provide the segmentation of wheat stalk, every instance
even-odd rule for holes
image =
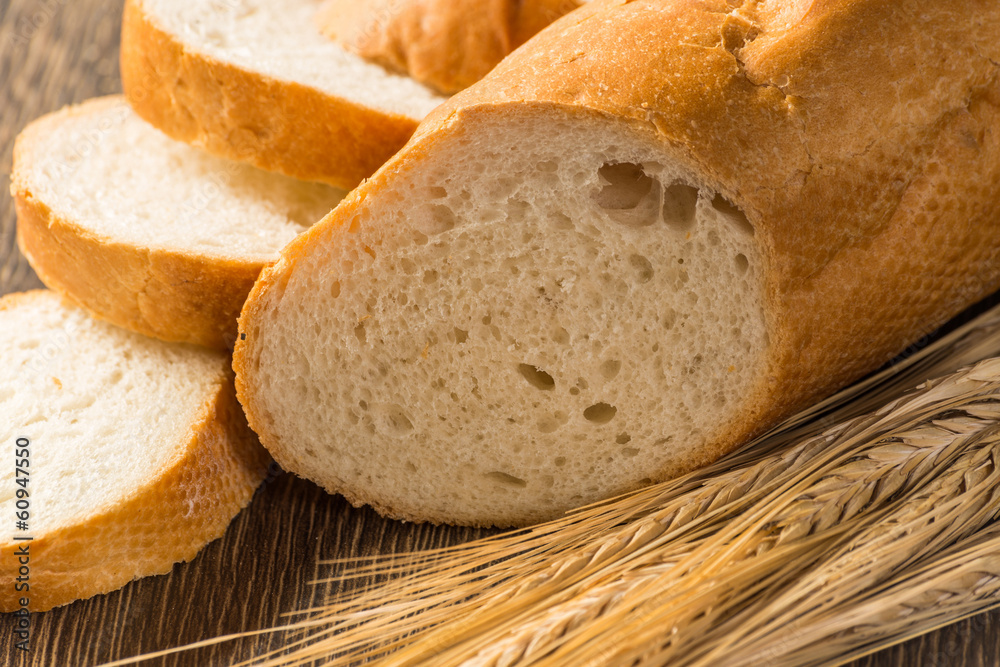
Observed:
[[[798,620],[786,630],[781,639],[765,639],[743,645],[743,653],[748,659],[778,665],[798,665],[823,662],[846,662],[870,653],[888,643],[909,638],[947,622],[958,620],[1000,603],[1000,527],[994,526],[975,537],[961,542],[954,548],[936,557],[933,563],[914,572],[903,573],[854,601],[848,615],[839,610],[823,609]]]

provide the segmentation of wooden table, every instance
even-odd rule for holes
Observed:
[[[0,664],[60,666],[91,665],[243,630],[266,628],[282,622],[281,613],[311,606],[333,591],[308,584],[318,575],[331,575],[330,568],[318,565],[321,559],[425,548],[472,539],[483,531],[418,526],[383,520],[370,510],[358,510],[304,481],[282,474],[267,482],[222,538],[206,548],[193,562],[175,566],[169,575],[138,580],[119,591],[34,616],[32,648],[28,654],[13,649],[11,616],[0,618]],[[28,121],[64,105],[120,90],[117,53],[122,0],[0,0],[0,170],[9,175],[13,138]],[[855,663],[870,666],[907,665],[934,667],[1000,664],[1000,612],[978,616]],[[5,186],[0,191],[0,294],[42,286],[14,245],[14,208]],[[223,665],[279,647],[279,638],[264,636],[166,658],[151,664],[182,665]]]

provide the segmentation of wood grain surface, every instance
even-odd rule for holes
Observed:
[[[278,473],[259,490],[250,507],[238,517],[223,538],[211,544],[192,562],[175,566],[170,574],[134,582],[120,591],[33,616],[31,650],[26,653],[13,647],[11,615],[0,616],[0,665],[88,666],[235,632],[267,628],[283,622],[282,614],[312,606],[334,591],[331,586],[312,586],[311,580],[336,573],[319,560],[434,547],[472,539],[483,531],[419,526],[384,520],[371,511],[354,509],[340,498],[329,496],[310,483]],[[117,52],[122,0],[0,0],[0,169],[8,176],[14,137],[30,120],[64,105],[119,91]],[[1000,614],[982,614],[854,663],[860,667],[916,666],[925,667],[1000,665]],[[0,190],[0,294],[42,286],[15,246],[15,213],[6,185]],[[152,661],[146,664],[197,666],[230,664],[280,647],[280,636],[265,635]]]

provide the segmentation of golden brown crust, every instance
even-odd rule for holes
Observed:
[[[149,482],[114,504],[78,521],[34,536],[31,542],[12,542],[9,537],[0,546],[0,612],[10,612],[20,608],[19,597],[29,597],[31,611],[41,611],[118,589],[136,578],[169,572],[174,563],[192,560],[202,547],[221,536],[233,518],[249,502],[266,473],[270,459],[247,426],[233,389],[231,377],[221,367],[216,391],[204,406],[200,423],[192,424],[187,443],[178,443],[177,454]],[[14,590],[19,566],[16,551],[26,544],[30,545],[30,590],[25,593]],[[6,303],[30,297],[29,293],[5,298]]]
[[[180,251],[144,248],[98,236],[74,223],[56,215],[26,187],[19,186],[14,194],[18,218],[17,235],[19,247],[46,286],[68,297],[97,317],[129,330],[170,342],[187,342],[223,350],[232,349],[236,333],[236,322],[244,301],[264,263],[204,257]]]
[[[511,52],[558,18],[580,6],[579,0],[376,0],[362,4],[353,0],[329,0],[317,18],[323,32],[350,51],[394,71],[405,73],[420,82],[448,94],[460,91],[481,79]]]
[[[144,13],[140,0],[127,0],[124,12],[121,49],[121,70],[124,92],[135,112],[172,138],[200,147],[214,154],[300,179],[325,183],[349,190],[373,172],[407,141],[417,124],[416,119],[368,108],[297,83],[279,80],[222,62],[191,50]]]
[[[329,226],[351,220],[369,197],[378,197],[398,170],[417,168],[427,152],[461,126],[467,132],[486,114],[506,116],[514,133],[519,118],[533,114],[597,115],[646,133],[705,183],[738,205],[753,223],[765,264],[765,314],[769,340],[765,371],[735,419],[687,469],[707,464],[790,414],[873,369],[968,306],[1000,288],[1000,245],[995,232],[1000,213],[1000,116],[1000,6],[985,0],[961,6],[915,0],[818,0],[786,2],[707,0],[608,0],[592,3],[550,26],[481,81],[437,109],[423,122],[409,144],[333,213],[285,249],[282,261],[265,271],[251,293],[240,320],[241,331],[251,333],[268,300]],[[266,447],[280,447],[244,376],[252,364],[253,347],[238,342],[234,362],[241,401]],[[649,471],[656,481],[686,470]],[[363,495],[347,488],[347,497],[367,503]]]

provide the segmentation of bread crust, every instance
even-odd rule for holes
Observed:
[[[304,180],[321,182],[345,189],[353,188],[405,144],[420,120],[369,108],[292,81],[281,80],[229,64],[195,51],[158,25],[155,19],[145,13],[141,0],[127,0],[124,10],[121,49],[121,77],[127,101],[141,117],[171,137],[202,148],[215,155],[251,164],[257,167]]]
[[[132,331],[170,342],[187,342],[224,350],[232,349],[235,338],[236,320],[246,296],[263,266],[263,262],[203,256],[177,249],[149,248],[120,242],[95,234],[71,220],[57,214],[32,192],[29,173],[29,146],[37,142],[36,134],[54,130],[49,126],[59,120],[58,114],[27,127],[15,143],[11,190],[18,216],[17,237],[19,247],[43,282],[50,288],[68,297],[97,317]],[[116,97],[88,103],[98,111],[117,103]]]
[[[263,273],[244,307],[239,330],[249,336],[301,256],[311,251],[328,227],[351,220],[368,199],[391,187],[393,174],[415,167],[459,125],[468,133],[485,114],[506,116],[514,129],[520,117],[546,113],[605,118],[645,133],[676,157],[682,166],[743,210],[754,227],[765,268],[766,370],[732,421],[685,469],[649,471],[656,482],[708,463],[795,412],[884,363],[970,305],[1000,288],[1000,246],[995,233],[1000,211],[1000,50],[994,38],[1000,28],[1000,6],[983,0],[961,7],[908,0],[816,0],[784,3],[728,2],[724,0],[607,0],[591,3],[550,26],[478,83],[430,114],[406,147],[326,219],[287,247],[281,261]],[[234,361],[239,396],[254,428],[279,460],[294,443],[281,443],[256,400],[252,374],[253,340],[237,343]],[[448,516],[429,516],[412,507],[387,510],[392,517],[448,522]],[[356,489],[334,489],[356,502],[383,505]]]
[[[394,71],[407,74],[418,81],[448,94],[457,92],[480,80],[507,55],[555,20],[580,6],[579,0],[378,0],[361,4],[353,0],[329,0],[317,18],[323,32],[350,51]]]
[[[94,233],[70,218],[57,214],[32,191],[32,146],[37,146],[43,135],[58,133],[64,116],[73,114],[78,107],[69,107],[30,124],[15,141],[11,192],[18,216],[17,237],[19,247],[43,282],[99,318],[126,329],[169,342],[186,342],[222,350],[231,350],[235,340],[238,314],[254,282],[267,261],[200,254],[179,248],[139,246]],[[118,96],[86,102],[86,112],[102,113],[124,103]]]
[[[136,578],[169,572],[174,563],[191,560],[202,547],[221,536],[235,515],[248,504],[266,473],[271,460],[247,426],[232,386],[232,377],[221,363],[215,390],[203,406],[199,421],[191,425],[187,441],[178,443],[175,455],[144,486],[124,495],[120,500],[72,523],[36,535],[31,542],[12,541],[8,536],[0,545],[0,612],[11,612],[20,608],[19,597],[29,597],[31,611],[41,611],[118,589]],[[30,544],[30,590],[26,593],[14,591],[18,572],[17,548]],[[0,308],[7,309],[44,291],[4,296]]]
[[[243,303],[264,264],[202,257],[190,253],[139,247],[101,237],[55,214],[26,188],[15,191],[15,203],[18,217],[17,238],[20,249],[46,286],[66,296],[98,318],[138,333],[171,342],[187,342],[222,350],[232,349],[235,340],[237,319]]]

